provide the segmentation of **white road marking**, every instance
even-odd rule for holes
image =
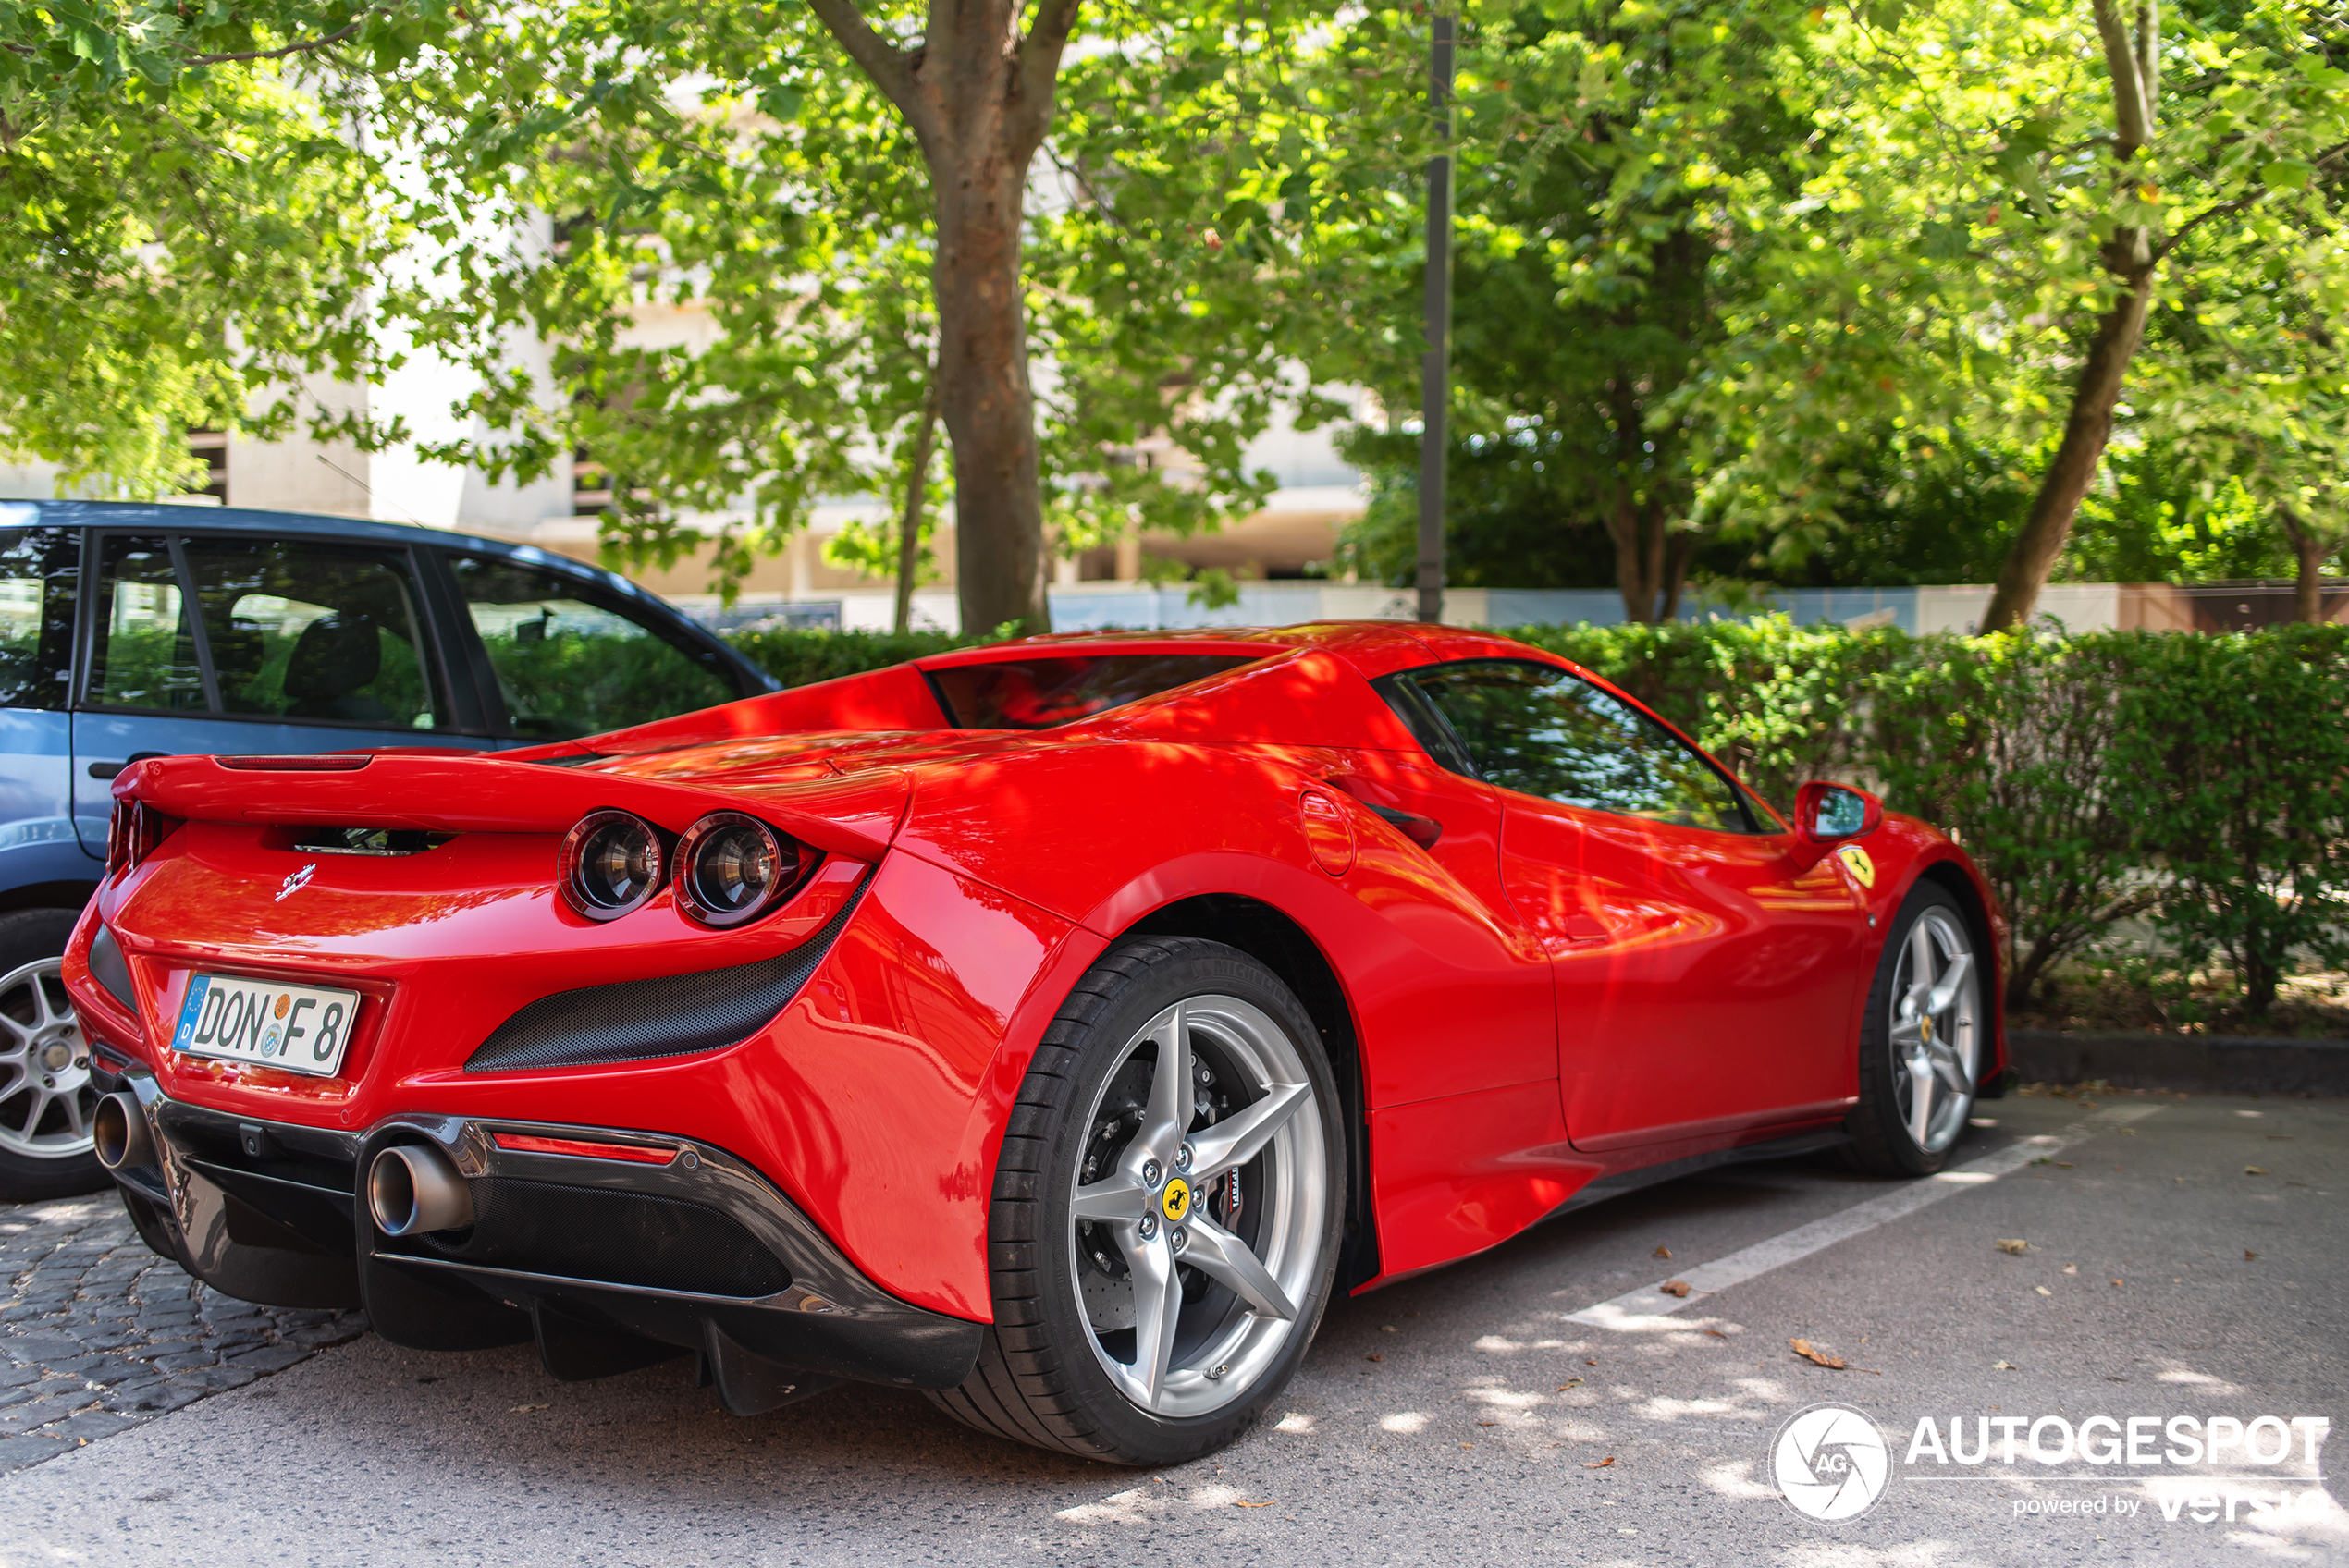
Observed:
[[[1673,1277],[1690,1286],[1690,1296],[1678,1299],[1661,1292],[1664,1280],[1566,1316],[1566,1321],[1623,1332],[1686,1330],[1689,1325],[1670,1319],[1703,1296],[1718,1292],[1974,1186],[1983,1185],[2111,1127],[2138,1121],[2163,1108],[2156,1104],[2105,1109],[2056,1133],[2023,1138],[1970,1164],[1943,1171]]]

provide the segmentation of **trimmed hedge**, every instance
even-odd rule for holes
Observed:
[[[1954,833],[1993,882],[2012,925],[2008,1000],[2020,1006],[2050,968],[2132,915],[2149,915],[2181,958],[2195,965],[2222,959],[2242,983],[2248,1011],[2264,1012],[2294,960],[2349,964],[2349,628],[2290,626],[2225,637],[2109,631],[2072,636],[1913,637],[1889,628],[1854,632],[1767,619],[1755,621],[1522,628],[1510,634],[1580,663],[1648,701],[1782,807],[1806,778],[1855,781]],[[953,644],[949,637],[758,631],[735,642],[792,684],[853,672]]]

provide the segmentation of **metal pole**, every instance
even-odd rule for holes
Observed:
[[[1424,312],[1425,352],[1422,364],[1422,444],[1419,486],[1418,620],[1432,623],[1442,619],[1445,581],[1445,499],[1451,309],[1452,166],[1447,150],[1432,157],[1427,167],[1426,257]],[[1455,18],[1439,13],[1433,18],[1430,100],[1436,135],[1447,144],[1451,129],[1448,107],[1454,71]]]

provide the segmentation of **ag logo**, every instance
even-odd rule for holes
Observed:
[[[318,869],[315,862],[304,865],[285,878],[274,901],[281,901],[307,885]]]
[[[1881,1433],[1870,1418],[1852,1407],[1824,1403],[1800,1411],[1779,1429],[1771,1449],[1772,1474],[1789,1505],[1806,1518],[1838,1524],[1863,1513],[1880,1498],[1890,1477],[1889,1452]]]
[[[1875,873],[1871,858],[1863,849],[1854,844],[1847,844],[1839,849],[1838,855],[1854,879],[1864,888],[1872,888],[1875,881]]]

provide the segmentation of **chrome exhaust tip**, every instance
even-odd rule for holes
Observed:
[[[92,1125],[94,1151],[100,1163],[108,1172],[155,1164],[156,1153],[144,1111],[134,1096],[125,1090],[102,1096],[95,1109]]]
[[[369,1209],[376,1226],[387,1235],[400,1236],[461,1229],[473,1224],[474,1213],[469,1184],[445,1155],[424,1145],[404,1145],[383,1149],[370,1165],[367,1182]]]

